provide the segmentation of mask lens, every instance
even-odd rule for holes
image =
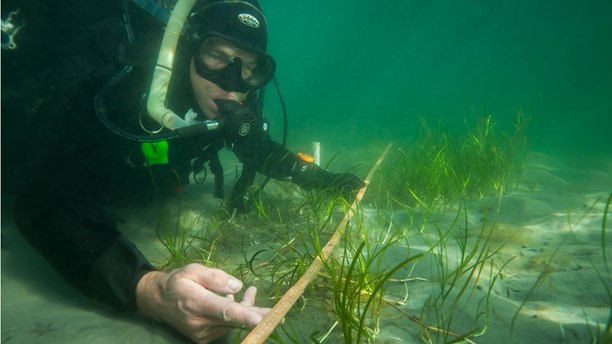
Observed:
[[[260,56],[260,57],[256,65],[250,72],[245,81],[250,87],[254,88],[258,88],[262,87],[269,82],[272,78],[274,74],[275,66],[273,60],[265,56]],[[243,69],[245,68],[243,65]]]
[[[219,37],[209,37],[202,42],[199,51],[199,58],[196,64],[198,74],[204,78],[217,84],[226,90],[245,92],[245,90],[262,88],[272,79],[275,69],[275,64],[272,58],[263,54],[259,54],[243,50],[232,43]]]
[[[221,70],[234,60],[232,53],[236,49],[233,45],[227,44],[221,44],[224,40],[217,38],[209,38],[203,42],[200,48],[200,58],[205,68],[211,71]]]

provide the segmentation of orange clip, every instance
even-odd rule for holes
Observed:
[[[299,152],[297,153],[297,157],[303,161],[308,163],[312,163],[314,162],[314,158],[312,156]]]

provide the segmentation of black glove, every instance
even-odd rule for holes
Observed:
[[[332,189],[335,193],[341,196],[349,202],[352,202],[355,198],[358,192],[361,188],[365,187],[365,183],[361,179],[355,175],[347,172],[341,173],[330,173],[332,177],[328,177],[328,188]]]
[[[366,185],[360,178],[353,174],[348,172],[338,173],[329,172],[313,163],[306,163],[299,159],[293,170],[293,182],[306,190],[316,189],[325,191],[342,197],[349,202],[353,201],[358,191]]]
[[[248,136],[257,129],[257,119],[254,112],[247,106],[243,106],[235,101],[229,100],[218,99],[214,101],[217,105],[222,116],[220,120],[222,131],[231,138]]]

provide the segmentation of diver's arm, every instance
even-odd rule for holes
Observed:
[[[106,218],[96,209],[88,209],[75,203],[89,203],[70,190],[58,189],[52,180],[45,179],[31,185],[27,192],[21,194],[14,209],[15,222],[22,233],[31,244],[67,281],[89,297],[118,308],[135,308],[135,292],[138,281],[144,274],[155,269],[136,248],[135,246],[119,233],[114,222]]]
[[[275,179],[279,179],[290,180],[297,185],[306,190],[318,189],[323,190],[327,190],[341,195],[349,199],[351,194],[365,185],[360,179],[351,173],[336,173],[328,171],[311,161],[307,161],[300,158],[296,155],[276,142],[269,140],[266,146],[268,155],[260,164],[260,172]]]
[[[259,172],[271,178],[290,181],[306,190],[318,189],[344,197],[347,201],[352,201],[356,192],[365,185],[363,181],[352,173],[334,173],[326,170],[314,163],[302,160],[295,154],[270,138],[267,132],[258,136],[250,136],[234,147],[234,152],[243,164],[243,171],[233,191],[230,201],[230,206],[240,210],[247,189],[254,180],[255,172]]]

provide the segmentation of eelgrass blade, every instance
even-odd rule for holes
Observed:
[[[612,192],[611,192],[607,200],[606,204],[604,208],[604,212],[602,222],[602,228],[601,232],[602,238],[601,242],[602,248],[602,256],[605,268],[607,273],[610,274],[610,270],[609,268],[607,256],[606,241],[607,221],[608,213],[610,206],[612,202]]]

